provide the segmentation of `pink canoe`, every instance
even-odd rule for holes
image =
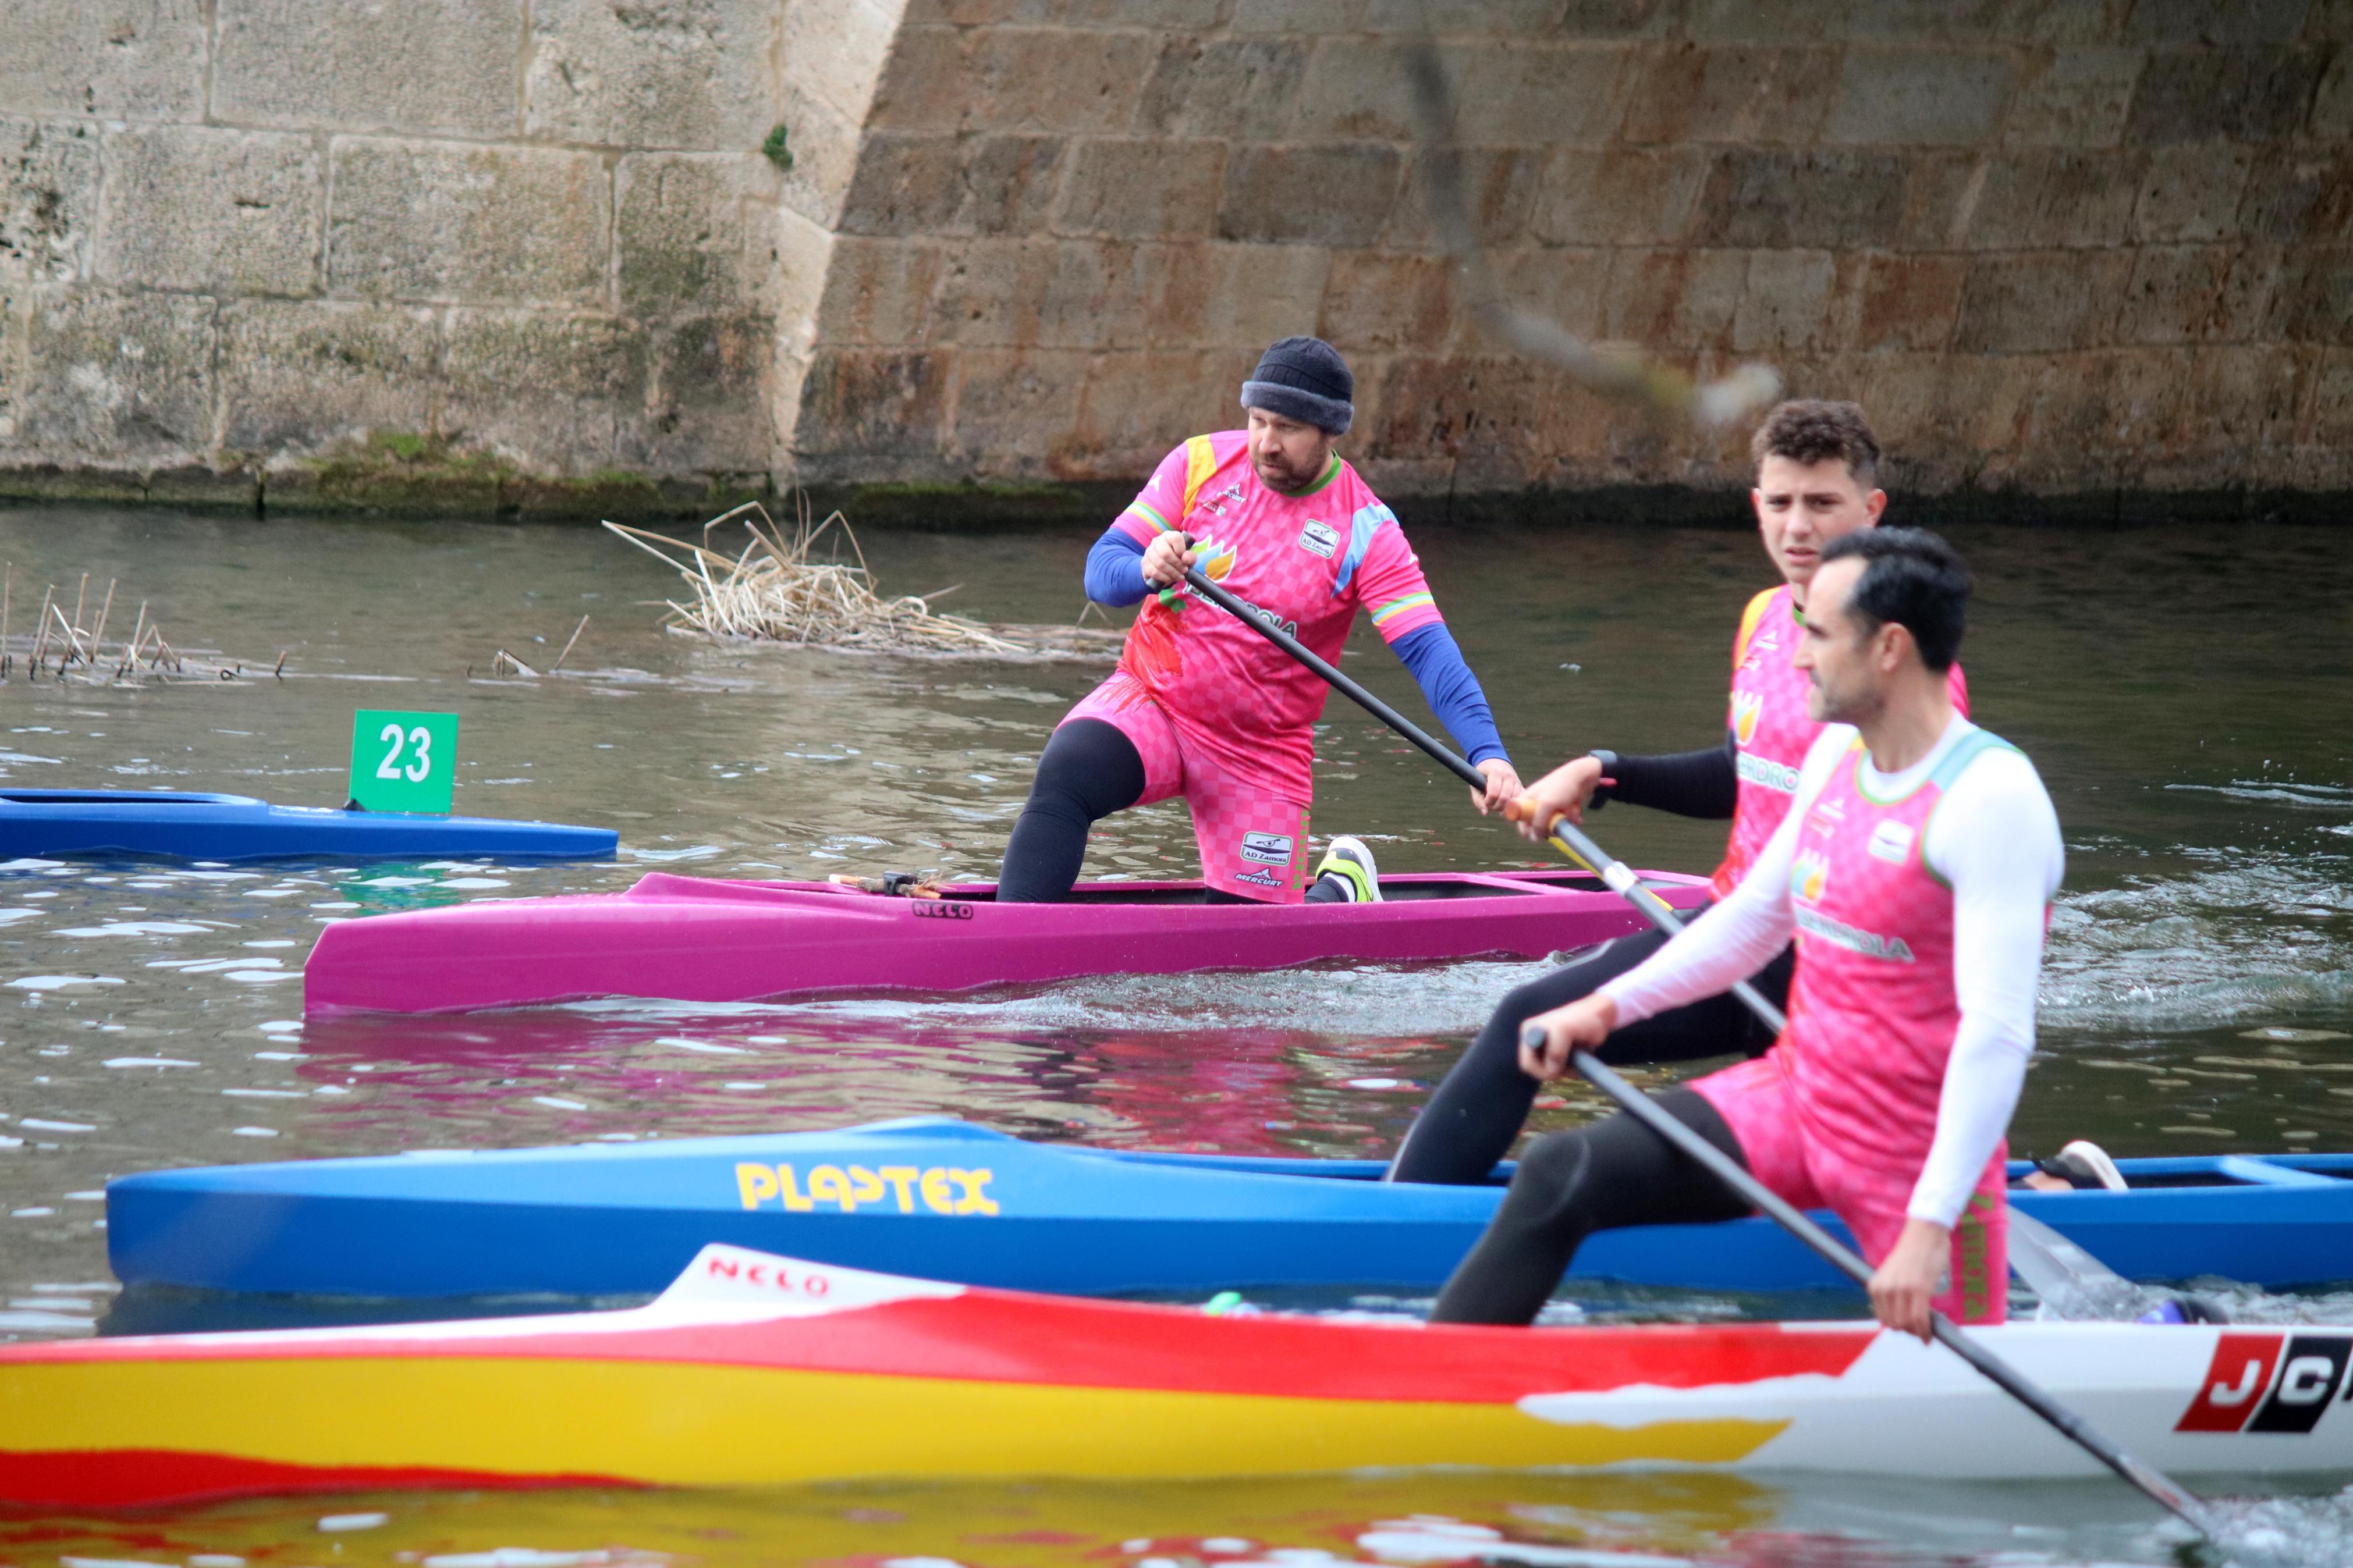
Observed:
[[[623,894],[491,900],[342,921],[324,930],[304,969],[308,1012],[451,1012],[619,996],[696,1002],[744,1002],[871,991],[951,992],[1102,974],[1276,969],[1325,961],[1396,962],[1497,956],[1532,958],[1629,933],[1646,922],[1588,873],[1552,870],[1384,877],[1385,901],[1367,905],[1201,905],[1198,882],[1087,883],[1064,904],[997,905],[992,883],[950,884],[936,900],[891,897],[824,883],[712,880],[651,873]],[[1673,907],[1693,908],[1707,898],[1704,879],[1649,871],[1641,875]]]

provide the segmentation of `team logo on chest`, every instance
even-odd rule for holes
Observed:
[[[1900,865],[1905,863],[1909,857],[1915,838],[1915,830],[1907,825],[1892,820],[1883,820],[1875,825],[1867,845],[1868,853],[1880,859]]]
[[[1305,523],[1297,541],[1298,547],[1328,561],[1334,558],[1338,548],[1339,537],[1337,531],[1329,525],[1319,521],[1312,521]]]

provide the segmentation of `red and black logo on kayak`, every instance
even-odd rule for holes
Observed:
[[[970,920],[974,913],[974,906],[969,903],[944,900],[914,900],[912,905],[913,914],[919,917],[958,920]]]
[[[2342,1335],[2228,1331],[2221,1333],[2198,1394],[2175,1427],[2178,1432],[2311,1433],[2334,1396],[2345,1385],[2348,1362],[2353,1360],[2353,1340]]]

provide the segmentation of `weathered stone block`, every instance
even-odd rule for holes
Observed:
[[[946,254],[932,295],[931,315],[921,340],[926,343],[1016,347],[1037,345],[1043,331],[1044,300],[1058,266],[1060,247],[1050,239],[987,238],[970,242]]]
[[[643,418],[622,417],[617,436],[622,465],[661,472],[754,474],[773,468],[776,457],[774,424],[764,392],[775,357],[776,322],[765,315],[699,318],[673,324],[659,332],[653,350],[653,386]]]
[[[212,299],[195,295],[114,294],[86,289],[37,288],[13,327],[23,343],[16,361],[24,373],[14,387],[0,385],[0,444],[50,460],[106,468],[174,466],[201,462],[213,449],[216,305]]]
[[[1703,47],[1681,44],[1645,52],[1629,72],[1634,78],[1623,123],[1623,139],[1630,143],[1726,142],[1752,144],[1802,143],[1815,140],[1833,99],[1822,87],[1839,68],[1837,52],[1823,48],[1727,46]]]
[[[2311,0],[2137,0],[2129,11],[2122,34],[2126,43],[2222,47],[2291,43],[2301,35]]]
[[[0,283],[77,282],[88,274],[97,216],[100,168],[97,129],[85,123],[0,120]]]
[[[512,136],[522,124],[515,69],[523,37],[523,0],[406,0],[396,5],[375,0],[217,0],[217,33],[211,93],[212,117],[241,124],[281,128]]]
[[[1325,37],[1315,44],[1297,95],[1292,135],[1306,140],[1409,140],[1416,134],[1417,125],[1403,48],[1390,38]]]
[[[1825,134],[1828,141],[1848,144],[1971,145],[1988,141],[1999,124],[2011,88],[2011,68],[2006,54],[1948,48],[1888,48],[1852,47],[1846,50]]]
[[[1967,259],[1957,256],[1880,253],[1869,254],[1862,265],[1845,335],[1847,346],[1868,353],[1887,351],[1917,353],[1942,350],[1948,344],[1958,315],[1968,270]]]
[[[2266,334],[2293,342],[2323,344],[2334,347],[2353,346],[2353,247],[2302,247],[2289,252],[2283,261],[2265,328]]]
[[[1906,163],[1899,153],[1848,150],[1805,152],[1736,148],[1720,153],[1704,187],[1691,233],[1697,243],[1769,248],[1840,248],[1883,247],[1894,238],[1905,213]]]
[[[106,138],[104,154],[109,172],[108,218],[99,244],[98,272],[110,281],[164,289],[213,290],[227,295],[305,295],[319,289],[325,192],[318,148],[307,136],[172,125],[119,132]]]
[[[1452,48],[1447,52],[1457,94],[1455,135],[1464,144],[1597,144],[1610,138],[1624,110],[1620,81],[1632,53],[1620,45],[1587,43],[1548,43],[1514,39]],[[1382,84],[1403,99],[1409,90],[1401,69]]]
[[[1153,329],[1168,280],[1166,259],[1179,253],[1168,247],[1142,247],[1116,242],[1067,241],[1052,246],[1039,306],[1039,330],[1021,342],[1043,347],[1106,348],[1142,347],[1154,340]]]
[[[2233,252],[2223,247],[2147,247],[2137,253],[2116,327],[2116,341],[2126,345],[2163,345],[2200,342],[2212,331]]]
[[[1368,244],[1380,233],[1398,193],[1403,157],[1397,147],[1377,142],[1313,145],[1244,147],[1229,158],[1218,220],[1219,235],[1227,239],[1355,246]]]
[[[775,254],[776,171],[757,155],[659,153],[623,157],[616,169],[617,277],[621,309],[636,316],[726,313],[761,304]]]
[[[2353,136],[2353,47],[2337,48],[2316,92],[2308,124],[2308,134],[2318,140],[2341,140]]]
[[[1802,0],[1689,0],[1683,21],[1683,32],[1687,37],[1706,42],[1778,42],[1820,38],[1833,34],[1844,13]]]
[[[791,0],[784,6],[782,49],[786,84],[821,100],[852,125],[863,122],[902,20],[900,7],[876,0]],[[903,19],[912,26],[917,19],[910,15]]]
[[[1327,278],[1315,334],[1351,353],[1367,349],[1406,349],[1429,353],[1442,348],[1453,333],[1456,301],[1453,264],[1440,257],[1345,250],[1335,257]]]
[[[1699,148],[1610,148],[1596,150],[1564,148],[1551,159],[1532,224],[1533,233],[1547,242],[1565,245],[1655,245],[1676,240],[1690,224],[1713,163],[1712,154]]]
[[[1164,43],[1141,95],[1137,111],[1137,130],[1149,134],[1255,141],[1272,140],[1287,134],[1308,58],[1308,43],[1299,39],[1175,37]]]
[[[1965,215],[1964,234],[1968,247],[1980,249],[2017,249],[2118,245],[2129,239],[2142,171],[2142,158],[2131,153],[2035,150],[1997,155],[1984,160],[1982,179]]]
[[[1733,327],[1746,288],[1748,256],[1745,251],[1727,249],[1627,249],[1615,252],[1602,337],[1648,345],[1671,344],[1678,353],[1710,349],[1729,352]]]
[[[1161,458],[1189,436],[1236,427],[1242,419],[1235,398],[1252,362],[1234,351],[1186,350],[1104,353],[1091,357],[1072,437],[1058,455],[1060,468],[1074,476],[1137,477],[1148,474]]]
[[[329,224],[328,284],[334,292],[389,299],[597,304],[604,299],[611,216],[610,181],[601,159],[588,153],[353,138],[333,144],[333,195]]]
[[[2329,55],[2325,47],[2301,46],[2257,49],[2159,49],[2150,55],[2134,98],[2127,134],[2134,142],[2158,143],[2227,139],[2241,142],[2267,142],[2292,134],[2304,121]]]
[[[826,349],[814,355],[804,377],[794,436],[794,449],[806,457],[863,454],[881,457],[932,455],[940,449],[954,358],[950,353]]]
[[[1214,218],[1228,152],[1222,141],[1185,142],[1162,139],[1100,139],[1078,142],[1069,153],[1070,168],[1052,226],[1057,232],[1137,239],[1208,234]]]
[[[1478,147],[1460,150],[1455,165],[1461,195],[1482,245],[1512,246],[1525,238],[1542,190],[1548,159],[1543,149],[1535,147]],[[1442,156],[1432,149],[1416,149],[1409,160],[1403,189],[1377,241],[1386,247],[1435,251],[1444,247],[1431,216],[1432,183],[1443,166]]]
[[[2113,327],[2132,262],[2129,254],[2060,251],[1980,258],[1972,264],[1953,346],[1963,353],[2063,351],[2101,347],[2113,341]]]
[[[1549,319],[1577,338],[1590,340],[1601,336],[1613,255],[1609,249],[1582,247],[1546,247],[1503,251],[1493,256],[1499,288],[1507,301]]]
[[[815,321],[818,335],[825,342],[855,346],[902,346],[921,344],[932,312],[934,296],[948,266],[948,248],[944,244],[843,236],[834,242]]]
[[[982,477],[1035,473],[1046,469],[1075,425],[1092,355],[1082,351],[1036,349],[966,349],[957,355],[952,418],[947,437],[949,449]]]
[[[2233,230],[2254,158],[2253,149],[2228,142],[2162,147],[2152,153],[2137,199],[2134,229],[2137,237],[2147,243],[2195,242],[2227,237]]]
[[[1223,21],[1232,0],[908,0],[904,16],[909,25],[976,26],[1010,23],[1084,27],[1200,29],[1211,27]]]
[[[1731,336],[1732,350],[1739,354],[1811,353],[1825,348],[1825,333],[1836,275],[1836,262],[1829,251],[1758,251],[1749,258],[1744,289],[1736,312]]]
[[[1246,374],[1263,347],[1281,337],[1314,331],[1334,254],[1313,245],[1213,244],[1193,249],[1187,258],[1209,282],[1199,307],[1198,323],[1187,341],[1221,346],[1250,361],[1240,367]],[[1187,273],[1179,267],[1173,282],[1181,287]],[[1244,375],[1237,373],[1230,385],[1237,390]]]
[[[524,471],[578,477],[618,462],[617,433],[622,421],[645,419],[649,375],[646,330],[632,323],[600,314],[506,309],[450,310],[444,371],[447,393],[438,426],[460,447],[488,450]]]
[[[775,0],[667,0],[623,5],[611,0],[532,0],[529,63],[525,78],[525,125],[532,136],[635,149],[756,150],[774,121],[777,90],[777,59],[783,7]]]
[[[779,121],[786,130],[792,166],[782,172],[778,195],[783,205],[817,224],[830,226],[839,221],[842,206],[857,174],[861,149],[858,124],[789,80],[783,90]]]
[[[322,301],[244,300],[223,309],[222,446],[260,462],[322,451],[340,443],[364,440],[373,432],[420,437],[438,432],[440,331],[430,310]]]
[[[1236,34],[1258,33],[1325,35],[1354,30],[1360,23],[1362,0],[1236,0],[1229,26]]]
[[[1121,132],[1130,130],[1143,87],[1160,47],[1158,38],[1144,34],[1006,26],[974,30],[933,27],[902,29],[875,96],[868,123],[869,130],[893,130]]]
[[[1065,145],[1059,138],[1019,135],[963,137],[926,133],[872,133],[867,137],[839,223],[845,234],[919,235],[1030,233],[1043,228],[1058,187]]]
[[[206,50],[205,6],[200,0],[0,0],[0,112],[143,120],[195,120],[204,114],[204,79]]]
[[[2333,243],[2353,237],[2353,146],[2316,147],[2293,144],[2264,149],[2254,160],[2242,195],[2235,232],[2249,238],[2283,243]]]
[[[2144,56],[2138,50],[2105,47],[2060,48],[2025,67],[2004,125],[2004,139],[2012,144],[2085,149],[2117,145],[2124,129]]]

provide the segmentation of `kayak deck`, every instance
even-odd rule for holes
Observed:
[[[935,899],[890,897],[824,883],[718,880],[651,873],[624,893],[484,901],[342,921],[323,931],[304,968],[307,1011],[453,1012],[619,996],[692,1002],[752,1002],[860,992],[949,993],[1110,973],[1153,974],[1284,968],[1327,961],[1403,962],[1497,956],[1533,958],[1629,933],[1643,921],[1589,873],[1550,870],[1384,877],[1384,902],[1344,905],[1202,904],[1199,882],[1093,883],[1054,904],[997,904],[994,884],[951,884]],[[1693,908],[1709,896],[1703,879],[1643,873],[1670,905]]]
[[[964,1283],[1098,1296],[1344,1286],[1414,1294],[1435,1291],[1487,1225],[1502,1188],[1382,1183],[1382,1163],[1202,1155],[1036,1143],[951,1120],[921,1118],[829,1131],[268,1163],[142,1173],[107,1187],[109,1258],[125,1284],[167,1284],[218,1290],[417,1299],[542,1292],[591,1297],[659,1290],[706,1242],[727,1242],[849,1267],[928,1275]],[[2276,1289],[2353,1274],[2353,1155],[2122,1161],[2127,1193],[2012,1193],[2012,1201],[2129,1278],[2158,1280],[2216,1275]],[[1843,1279],[1769,1221],[1754,1217],[1705,1227],[1640,1227],[1595,1235],[1578,1253],[1577,1276],[1681,1289],[1760,1291],[1845,1288]]]
[[[384,1487],[735,1486],[898,1478],[1185,1479],[1328,1473],[1373,1467],[1666,1467],[2032,1479],[2095,1473],[2094,1462],[1951,1354],[1865,1322],[1524,1329],[1355,1321],[1279,1314],[1214,1317],[1191,1310],[992,1291],[711,1246],[654,1304],[631,1310],[432,1324],[87,1341],[0,1346],[0,1501],[20,1505],[132,1507],[233,1494]],[[2325,1473],[2353,1464],[2353,1419],[2337,1399],[2353,1356],[2353,1331],[2070,1323],[1971,1331],[1989,1348],[2143,1459],[2177,1474]]]
[[[611,830],[562,824],[280,805],[246,796],[216,793],[0,789],[0,858],[114,857],[235,862],[263,859],[316,858],[377,859],[456,855],[516,859],[587,859],[609,858],[617,851],[617,835]]]

